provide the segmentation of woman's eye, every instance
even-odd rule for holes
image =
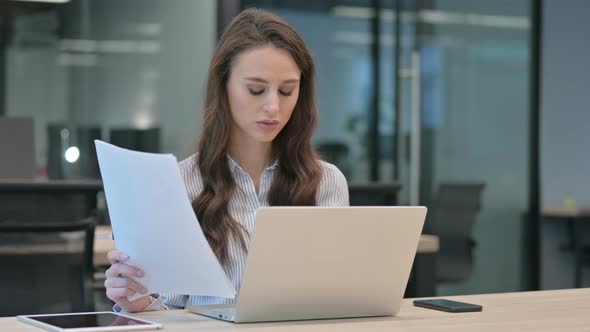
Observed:
[[[260,90],[249,89],[250,94],[255,95],[253,96],[260,95],[264,92],[264,89]]]
[[[292,95],[292,91],[287,92],[283,91],[280,91],[278,92],[284,96],[290,96]]]

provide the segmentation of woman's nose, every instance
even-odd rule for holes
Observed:
[[[275,113],[279,111],[279,97],[278,92],[276,93],[270,93],[264,107],[265,111],[269,113]]]

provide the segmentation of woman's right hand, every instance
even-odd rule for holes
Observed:
[[[126,254],[117,250],[113,250],[107,253],[108,259],[112,266],[105,272],[106,278],[105,282],[106,294],[108,298],[118,304],[124,310],[130,312],[137,312],[144,311],[151,303],[149,296],[140,298],[130,302],[127,297],[138,293],[147,294],[147,289],[142,285],[135,281],[129,277],[135,277],[140,278],[144,276],[144,272],[140,269],[131,265],[125,263],[130,257]]]

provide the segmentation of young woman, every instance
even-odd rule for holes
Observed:
[[[259,206],[345,206],[349,205],[347,184],[344,176],[335,166],[318,160],[311,144],[311,138],[317,117],[314,89],[315,70],[313,61],[303,41],[296,31],[280,18],[261,10],[246,10],[236,17],[226,29],[217,46],[209,68],[203,126],[197,153],[179,164],[192,204],[206,238],[234,286],[239,290],[245,266],[250,236],[253,232],[256,211]],[[187,305],[231,303],[233,299],[175,294],[154,294],[129,302],[126,297],[136,293],[146,294],[146,289],[130,277],[143,277],[144,271],[125,263],[128,255],[115,250],[108,253],[111,266],[107,271],[105,284],[107,297],[117,303],[114,310],[139,311],[183,308]]]

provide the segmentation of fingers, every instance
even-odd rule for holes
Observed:
[[[117,297],[111,298],[109,295],[109,298],[115,302],[123,309],[128,312],[140,312],[145,310],[151,303],[149,297],[142,297],[131,302],[127,300],[126,296],[121,297]]]
[[[116,302],[120,301],[121,298],[125,298],[134,295],[136,292],[131,289],[123,288],[107,288],[106,293],[107,297],[112,300]]]
[[[105,271],[106,278],[119,277],[138,277],[140,278],[144,276],[144,272],[140,269],[134,266],[121,263],[113,263],[110,268]]]
[[[148,290],[142,285],[132,278],[141,278],[145,275],[144,271],[134,266],[124,263],[129,260],[129,256],[123,252],[116,250],[108,252],[107,257],[111,265],[105,272],[106,279],[104,284],[106,289],[106,294],[109,299],[117,303],[126,310],[133,312],[142,310],[150,304],[145,298],[136,300],[132,302],[127,301],[127,297],[137,294],[147,294]]]
[[[104,284],[106,289],[112,289],[121,288],[133,291],[135,293],[147,294],[147,290],[144,286],[137,282],[129,278],[114,277],[106,279]]]
[[[112,250],[107,253],[107,257],[110,263],[112,264],[116,263],[123,262],[127,261],[129,258],[129,256],[123,252],[116,250]]]

